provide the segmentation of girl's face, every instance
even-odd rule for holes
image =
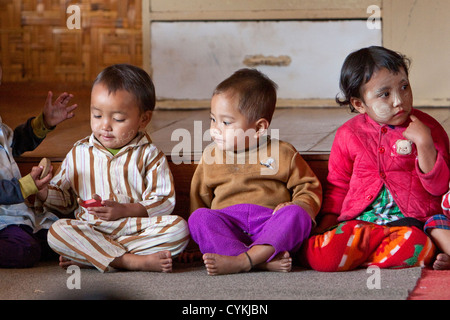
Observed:
[[[91,95],[91,128],[96,138],[104,147],[112,149],[119,149],[127,144],[136,137],[140,129],[144,129],[151,119],[151,111],[142,113],[135,98],[130,92],[123,90],[119,90],[114,93],[109,93],[109,89],[100,82],[93,87]]]
[[[211,108],[210,119],[211,117],[210,130],[211,136],[217,145],[219,149],[226,151],[241,151],[252,147],[257,144],[258,135],[256,131],[257,123],[249,123],[247,119],[238,109],[238,105],[239,99],[238,95],[233,95],[225,93],[213,95],[211,102]]]
[[[407,75],[403,68],[396,74],[385,68],[382,68],[373,74],[371,79],[362,87],[362,93],[363,99],[353,98],[351,100],[352,105],[362,114],[367,113],[372,119],[380,124],[394,125],[394,126],[403,124],[409,117],[412,110],[413,100],[412,92]]]

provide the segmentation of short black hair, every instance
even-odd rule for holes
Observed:
[[[270,123],[274,112],[277,100],[277,95],[276,91],[278,87],[276,83],[269,79],[266,75],[255,69],[244,68],[238,70],[229,77],[221,82],[215,89],[213,95],[225,93],[233,95],[237,93],[239,100],[238,110],[245,116],[250,123],[261,118],[265,119]]]
[[[117,64],[109,66],[99,73],[93,84],[93,86],[100,83],[106,86],[109,90],[109,94],[114,93],[118,90],[124,90],[132,93],[135,97],[141,112],[149,111],[153,111],[156,103],[155,88],[153,82],[148,73],[139,67],[128,64]]]
[[[409,72],[410,60],[402,54],[380,46],[370,46],[372,47],[363,48],[348,55],[343,64],[340,76],[340,86],[341,92],[344,96],[342,101],[337,95],[335,101],[341,106],[349,105],[352,112],[356,111],[349,100],[353,97],[362,99],[361,87],[369,81],[374,73],[382,68],[385,68],[396,74],[403,68],[407,76]]]

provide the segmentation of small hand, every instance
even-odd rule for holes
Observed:
[[[54,167],[50,166],[49,172],[46,176],[41,179],[40,178],[41,173],[45,169],[41,166],[36,166],[31,169],[30,175],[34,181],[37,188],[39,190],[37,194],[36,193],[37,198],[41,200],[41,201],[45,201],[47,197],[48,193],[48,187],[47,189],[48,184],[52,178],[53,176],[52,172]]]
[[[415,116],[411,114],[411,122],[407,128],[403,133],[404,137],[414,142],[417,148],[418,161],[419,167],[422,172],[426,174],[432,170],[437,160],[437,151],[434,145],[433,137],[432,137],[430,128],[421,121]]]
[[[52,173],[53,168],[51,165],[49,172],[46,176],[41,179],[40,180],[40,176],[44,168],[41,166],[34,166],[31,171],[30,174],[34,181],[38,190],[41,190],[47,187],[48,183],[49,183],[53,176]]]
[[[52,104],[53,92],[49,91],[44,107],[43,112],[45,125],[50,128],[55,126],[64,121],[73,117],[74,115],[73,111],[77,108],[76,104],[69,106],[68,105],[73,96],[72,94],[62,93]]]
[[[102,207],[91,207],[87,209],[89,213],[94,215],[103,220],[108,221],[114,221],[124,217],[123,213],[126,209],[125,205],[112,200],[102,200],[98,195],[94,194],[92,198],[97,200],[101,200]]]
[[[410,115],[411,122],[403,133],[403,136],[414,143],[418,146],[429,145],[433,145],[433,141],[430,128],[421,121],[414,115]]]
[[[296,205],[292,202],[286,202],[278,204],[276,208],[274,209],[272,214],[275,214],[277,211],[286,206],[292,205]]]

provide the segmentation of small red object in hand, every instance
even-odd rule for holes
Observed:
[[[94,207],[101,207],[102,205],[100,200],[92,199],[84,201],[81,204],[81,206],[85,208]]]

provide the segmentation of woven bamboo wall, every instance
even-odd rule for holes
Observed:
[[[0,0],[0,60],[3,70],[3,82],[33,81],[50,81],[91,82],[104,67],[116,63],[129,63],[142,66],[142,35],[141,0],[80,0],[76,1],[60,0]],[[67,20],[73,15],[66,12],[69,5],[77,5],[80,9],[81,24],[80,29],[68,29]]]

